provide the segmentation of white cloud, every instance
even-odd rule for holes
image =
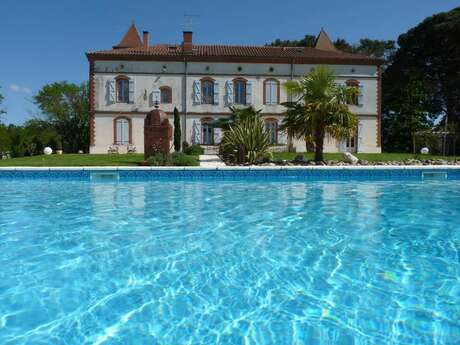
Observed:
[[[19,85],[13,84],[9,86],[9,90],[15,92],[29,94],[32,92],[30,88],[21,86]]]

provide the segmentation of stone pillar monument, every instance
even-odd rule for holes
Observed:
[[[147,159],[151,156],[157,153],[169,153],[170,149],[170,142],[172,138],[172,127],[167,117],[166,113],[158,109],[155,109],[150,112],[147,115],[144,122],[144,158]]]

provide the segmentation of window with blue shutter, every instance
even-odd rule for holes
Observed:
[[[202,80],[201,83],[201,89],[202,93],[201,102],[203,104],[213,104],[214,102],[214,92],[215,92],[214,88],[214,84],[213,80]]]
[[[120,145],[128,145],[129,143],[129,125],[130,127],[129,121],[125,118],[120,118],[116,120],[116,125],[115,130],[116,128],[115,139],[115,144]]]
[[[108,99],[110,103],[115,103],[116,101],[116,91],[115,80],[113,79],[107,81],[107,87]]]
[[[270,105],[278,104],[279,103],[278,96],[278,84],[277,80],[269,79],[264,82],[264,86],[265,104]]]
[[[229,105],[233,104],[234,100],[233,94],[233,82],[229,81],[226,81],[225,89],[226,91],[226,104]]]
[[[135,99],[135,86],[134,79],[129,79],[129,103],[134,103]]]
[[[251,82],[247,82],[246,85],[246,104],[251,104],[253,103],[252,98],[252,84]]]
[[[201,102],[201,83],[199,80],[195,80],[193,83],[193,100],[194,104],[200,104]]]
[[[241,79],[238,79],[234,81],[234,103],[237,104],[246,105],[247,103],[247,84],[245,80]]]
[[[215,105],[219,104],[219,83],[215,81],[214,82],[214,103]]]
[[[116,79],[116,101],[119,103],[129,103],[130,97],[130,84],[128,79],[124,77],[123,78],[119,77],[121,78]]]
[[[359,93],[357,105],[361,105],[360,106],[364,105],[364,86],[365,85],[361,84],[359,86],[359,92],[361,93]]]

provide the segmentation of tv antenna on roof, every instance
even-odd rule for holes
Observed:
[[[195,14],[184,14],[184,18],[183,31],[193,31],[193,19],[199,17],[199,15]]]

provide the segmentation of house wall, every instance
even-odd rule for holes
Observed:
[[[113,119],[118,116],[125,116],[132,119],[132,144],[137,147],[137,152],[143,152],[143,120],[146,113],[154,108],[152,92],[162,86],[169,86],[172,90],[172,104],[160,104],[161,110],[171,114],[175,106],[181,111],[184,141],[192,142],[194,121],[199,121],[203,118],[217,118],[229,115],[230,111],[225,101],[225,82],[238,77],[243,77],[252,83],[252,105],[257,109],[261,109],[264,118],[277,118],[281,124],[285,108],[281,105],[263,105],[263,81],[268,78],[276,78],[281,85],[292,78],[297,79],[310,72],[314,65],[267,64],[261,63],[209,63],[189,62],[187,66],[187,76],[185,76],[185,64],[181,62],[131,61],[96,61],[94,65],[95,97],[94,101],[95,121],[94,145],[90,147],[90,153],[106,153],[109,147],[114,141]],[[359,115],[364,131],[363,140],[358,150],[362,152],[381,152],[377,144],[378,84],[377,77],[378,71],[376,66],[331,65],[330,67],[336,74],[338,83],[344,83],[349,79],[357,79],[363,87],[363,104],[359,106],[350,106],[350,110]],[[134,103],[130,104],[109,102],[108,82],[121,74],[135,81]],[[219,83],[219,101],[218,105],[195,104],[193,97],[193,82],[204,77],[210,77]],[[341,146],[333,140],[326,142],[325,148],[326,152],[337,152]],[[298,152],[305,151],[305,143],[301,140],[292,140]],[[281,86],[280,91],[280,103],[288,100],[286,93]]]

